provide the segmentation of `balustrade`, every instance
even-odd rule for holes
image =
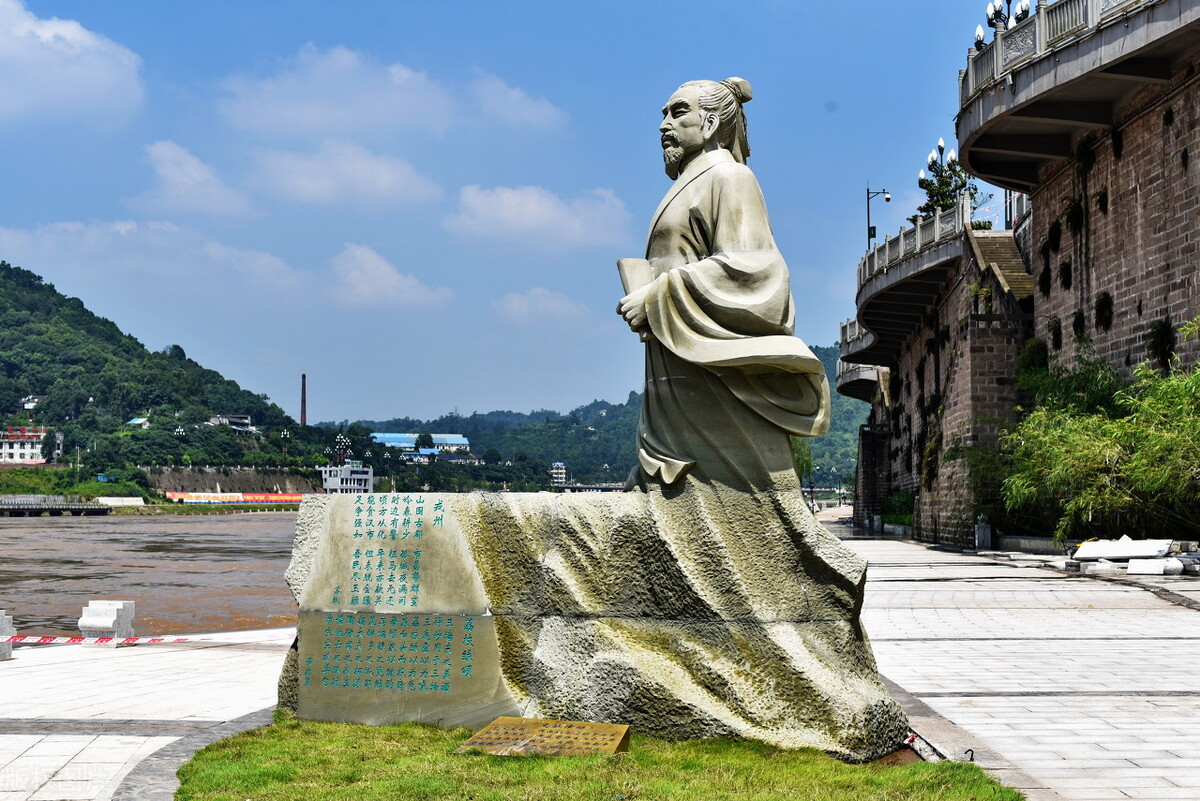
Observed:
[[[1107,20],[1152,4],[1160,0],[1058,0],[1050,3],[1037,2],[1037,12],[1010,30],[998,31],[993,41],[980,51],[972,51],[968,58],[968,68],[961,73],[961,105],[965,106],[976,93],[1030,59],[1046,54],[1055,48],[1089,34]]]
[[[866,254],[860,262],[858,274],[859,289],[876,275],[887,270],[890,266],[951,235],[961,232],[970,219],[970,198],[965,194],[954,208],[936,213],[928,219],[917,221],[913,228],[902,228],[896,238],[886,237],[884,242]]]
[[[1058,2],[1045,7],[1044,11],[1046,22],[1046,39],[1048,43],[1056,43],[1061,39],[1076,33],[1089,26],[1089,10],[1090,0],[1058,0]]]

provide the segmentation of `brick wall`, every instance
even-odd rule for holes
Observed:
[[[1181,69],[1170,86],[1144,89],[1116,111],[1119,122],[1112,131],[1089,135],[1079,142],[1076,159],[1042,173],[1042,185],[1032,196],[1033,267],[1040,286],[1035,295],[1036,330],[1062,364],[1071,365],[1077,349],[1072,337],[1077,317],[1099,355],[1122,371],[1151,358],[1150,331],[1162,319],[1175,327],[1200,314],[1197,240],[1200,230],[1200,83],[1195,60]],[[1200,354],[1200,343],[1179,343],[1179,352],[1190,363]],[[1104,319],[1105,292],[1111,300],[1111,324]],[[1061,332],[1061,347],[1054,348],[1056,323]]]
[[[1007,297],[992,271],[980,268],[977,255],[964,260],[946,279],[923,325],[909,337],[892,369],[888,406],[876,401],[870,420],[887,433],[886,454],[881,455],[878,439],[860,438],[860,486],[879,496],[895,490],[913,490],[919,494],[914,520],[914,536],[924,541],[963,544],[973,543],[975,517],[995,500],[995,488],[978,469],[977,450],[995,447],[1000,424],[1013,421],[1015,413],[1015,361],[1026,335],[1020,308]],[[869,511],[865,496],[856,514],[864,520]],[[870,484],[872,471],[886,479]]]

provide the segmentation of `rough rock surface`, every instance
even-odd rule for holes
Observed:
[[[637,731],[674,739],[727,736],[755,739],[790,748],[815,747],[853,761],[873,759],[899,747],[907,721],[879,681],[873,656],[858,621],[866,565],[814,520],[798,492],[747,493],[687,482],[677,491],[610,494],[522,494],[478,493],[426,497],[443,500],[462,542],[429,569],[426,584],[447,578],[421,612],[490,615],[506,702],[526,716],[628,723]],[[311,588],[334,580],[316,555],[324,542],[351,528],[353,496],[306,501],[301,511],[289,581],[304,611],[319,608]],[[297,651],[292,651],[280,679],[280,704],[297,709]],[[353,710],[338,719],[405,720],[409,712],[389,706],[387,716],[362,712],[362,695],[354,695]],[[346,607],[371,612],[388,612],[382,607]]]

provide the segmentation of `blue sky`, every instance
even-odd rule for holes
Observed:
[[[621,294],[615,259],[642,255],[648,219],[666,189],[657,130],[664,99],[686,79],[739,76],[751,81],[756,98],[747,106],[753,167],[763,187],[776,237],[791,269],[799,335],[811,345],[835,343],[840,321],[854,314],[855,268],[865,248],[865,188],[888,188],[894,201],[871,203],[879,233],[896,231],[919,202],[915,176],[940,135],[953,147],[956,79],[982,15],[982,2],[929,2],[918,7],[879,2],[603,3],[232,2],[109,3],[0,0],[0,258],[35,272],[156,350],[178,343],[192,357],[299,415],[299,375],[309,374],[309,422],[541,407],[564,410],[597,398],[622,401],[642,380],[641,346],[612,310]]]

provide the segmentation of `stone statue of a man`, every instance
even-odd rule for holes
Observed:
[[[751,96],[745,80],[686,83],[668,100],[661,129],[668,173],[676,180],[653,218],[646,258],[619,261],[626,292],[618,310],[646,342],[646,382],[634,483],[645,490],[620,493],[427,493],[414,503],[415,536],[421,536],[422,589],[398,581],[359,591],[359,564],[377,550],[376,572],[386,569],[381,543],[409,537],[407,496],[313,496],[301,508],[290,578],[300,606],[300,638],[281,679],[281,703],[312,719],[389,723],[410,719],[482,725],[499,715],[629,724],[637,732],[670,738],[745,737],[787,748],[813,747],[855,762],[875,759],[898,748],[907,731],[905,716],[883,686],[859,620],[866,570],[865,561],[822,527],[805,505],[792,464],[789,434],[821,434],[827,426],[828,390],[822,365],[795,336],[787,270],[772,237],[759,185],[744,163],[748,150],[742,106]],[[429,683],[411,668],[407,684],[380,665],[371,680],[332,662],[314,676],[323,655],[361,645],[364,629],[415,637],[417,616],[437,630]],[[388,559],[387,571],[408,570],[402,551]],[[385,504],[394,528],[382,528]]]
[[[621,259],[620,266],[627,293],[616,309],[646,343],[646,385],[638,435],[639,464],[629,480],[632,487],[672,486],[687,476],[700,482],[750,490],[797,489],[800,482],[794,470],[789,435],[819,436],[828,428],[829,390],[822,364],[794,334],[794,311],[787,268],[773,238],[761,190],[746,162],[749,152],[743,104],[751,99],[751,87],[744,79],[685,82],[665,103],[660,129],[666,173],[675,181],[652,218],[645,260]]]

